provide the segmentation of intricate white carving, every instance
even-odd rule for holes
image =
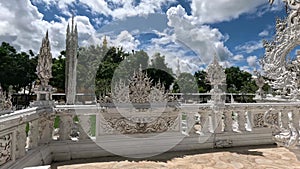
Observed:
[[[173,125],[177,122],[178,124],[178,120],[175,120],[179,117],[177,116],[172,116],[170,117],[166,116],[162,116],[164,117],[159,117],[155,120],[154,121],[150,120],[148,120],[152,122],[146,123],[137,123],[128,119],[124,117],[120,117],[118,118],[114,117],[106,118],[105,119],[107,123],[101,125],[105,125],[101,128],[104,129],[104,133],[109,134],[113,133],[113,131],[116,131],[122,134],[128,134],[149,133],[159,133],[172,130],[174,130],[178,127],[173,127]]]
[[[11,85],[8,93],[8,95],[6,98],[6,93],[5,91],[4,93],[0,84],[0,111],[11,111],[13,107],[11,100],[12,99],[11,92]]]
[[[264,114],[262,113],[258,113],[254,114],[253,120],[254,126],[252,127],[256,128],[260,128],[264,126]]]
[[[168,99],[168,94],[165,90],[165,89],[164,85],[159,82],[153,86],[152,85],[152,80],[146,75],[148,74],[143,73],[141,67],[140,67],[138,71],[133,73],[134,74],[129,81],[127,86],[125,82],[121,81],[114,86],[114,89],[112,97],[114,103],[118,104],[119,103],[124,103],[141,104],[162,103],[167,102],[169,98]]]
[[[300,91],[300,86],[299,79],[300,75],[299,70],[300,56],[297,56],[297,61],[291,61],[287,59],[287,56],[290,51],[298,45],[300,44],[300,27],[299,23],[300,17],[299,13],[300,9],[300,2],[295,0],[283,0],[286,4],[288,10],[288,18],[284,20],[277,19],[276,24],[276,34],[274,40],[270,41],[263,40],[263,45],[265,49],[265,53],[264,57],[261,61],[262,66],[266,77],[272,80],[268,81],[268,83],[273,89],[277,90],[278,94],[285,96],[285,98],[294,100],[299,99]],[[270,3],[273,3],[273,0],[270,0]]]
[[[254,99],[257,100],[262,100],[264,97],[264,93],[263,89],[262,89],[265,84],[265,81],[263,77],[260,73],[256,71],[255,73],[257,76],[256,80],[255,78],[256,85],[260,88],[256,91],[256,95]]]
[[[10,133],[0,137],[0,166],[6,163],[11,160],[12,160],[12,133]]]
[[[286,147],[293,148],[298,145],[300,145],[299,128],[299,118],[295,116],[296,120],[292,121],[289,119],[293,117],[288,117],[288,113],[280,113],[275,111],[272,108],[265,112],[264,117],[265,124],[269,127],[274,129],[273,134],[273,138],[277,144],[277,145]],[[284,115],[286,116],[282,118],[281,117],[281,122],[287,122],[289,126],[284,127],[285,125],[280,124],[279,121],[279,115]],[[285,118],[285,117],[287,117],[289,118]]]
[[[225,98],[221,96],[225,94],[224,93],[220,88],[220,86],[224,84],[226,81],[226,75],[223,68],[222,67],[219,63],[217,59],[216,55],[215,55],[212,63],[208,66],[206,71],[207,73],[207,77],[213,87],[211,91],[210,91],[212,99],[211,97],[211,99],[213,102],[214,106],[219,105],[223,105],[225,102]]]
[[[41,83],[41,86],[45,87],[49,85],[48,84],[51,77],[52,79],[52,57],[50,45],[50,42],[48,38],[48,30],[44,39],[43,37],[42,43],[42,47],[41,45],[39,56],[38,58],[38,62],[37,69],[36,67],[38,77]]]

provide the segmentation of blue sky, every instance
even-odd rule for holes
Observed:
[[[166,60],[169,66],[175,70],[179,59],[182,71],[193,72],[204,68],[211,60],[214,54],[218,56],[224,66],[239,66],[242,70],[252,71],[259,68],[258,61],[265,53],[261,43],[262,39],[272,39],[275,32],[275,21],[276,17],[284,18],[286,15],[284,5],[280,0],[275,0],[273,6],[268,5],[268,0],[188,0],[76,0],[13,0],[9,1],[0,0],[0,41],[8,41],[19,50],[26,51],[32,49],[38,53],[42,38],[48,29],[54,58],[65,48],[65,32],[67,24],[73,12],[76,16],[75,20],[78,25],[80,46],[87,46],[93,44],[100,44],[106,34],[110,45],[121,46],[127,51],[138,50],[145,50],[151,56],[158,52],[166,56]]]

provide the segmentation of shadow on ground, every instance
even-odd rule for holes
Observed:
[[[162,154],[147,158],[141,158],[137,159],[133,158],[129,158],[118,156],[104,157],[85,159],[81,159],[73,160],[62,162],[54,162],[50,165],[52,169],[57,169],[57,167],[66,165],[81,164],[89,163],[104,162],[118,162],[127,160],[128,161],[132,161],[136,162],[143,161],[164,162],[170,161],[171,160],[175,158],[182,158],[188,155],[192,155],[208,153],[223,152],[227,152],[234,153],[242,155],[263,156],[264,156],[262,152],[254,150],[255,149],[259,149],[264,148],[262,149],[271,148],[275,148],[278,146],[274,145],[266,145],[262,146],[252,146],[242,147],[226,148],[208,149],[188,151],[174,152],[167,152]]]

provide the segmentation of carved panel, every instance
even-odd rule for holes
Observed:
[[[217,148],[223,148],[232,147],[233,142],[231,141],[233,140],[227,140],[229,139],[225,140],[219,140],[215,141],[214,147]]]
[[[177,116],[172,116],[170,117],[166,116],[162,116],[164,117],[159,117],[155,120],[150,122],[142,123],[134,122],[124,117],[106,117],[104,122],[101,123],[101,127],[104,133],[107,134],[112,134],[116,132],[123,134],[132,134],[153,133],[159,133],[167,131],[171,131],[178,130],[178,124],[175,124],[179,121]]]
[[[264,118],[265,122],[266,123],[272,125],[280,126],[279,125],[279,116],[278,112],[270,112],[265,114],[265,120]]]
[[[10,133],[3,136],[0,136],[0,166],[10,161],[11,159],[12,161],[12,133]]]
[[[256,113],[258,114],[254,114],[253,121],[254,126],[252,127],[256,128],[260,128],[264,126],[264,114],[262,113]]]

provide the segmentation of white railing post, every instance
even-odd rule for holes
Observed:
[[[25,150],[26,144],[26,123],[22,123],[17,126],[16,133],[16,145],[15,143],[16,147],[16,159],[18,159],[22,157],[26,154],[26,148]]]
[[[245,112],[243,111],[239,111],[238,114],[238,125],[239,131],[242,131],[240,132],[245,131],[246,131],[246,126],[245,128],[246,121]]]
[[[32,149],[37,147],[39,142],[39,120],[35,120],[30,122],[29,121],[29,126],[28,137],[29,141],[27,147],[28,149]]]
[[[284,112],[282,109],[281,114],[281,121],[282,127],[287,129],[288,127],[289,129],[289,121],[290,121],[288,116],[288,112]]]
[[[59,136],[60,140],[70,140],[70,136],[74,121],[73,123],[73,114],[72,114],[68,112],[60,112],[59,117],[60,117],[59,130]]]
[[[38,124],[39,124],[39,143],[41,144],[50,143],[48,142],[52,140],[52,139],[53,125],[53,118],[49,116],[44,114],[45,115],[40,116]]]
[[[230,111],[225,111],[224,114],[224,131],[227,132],[232,132],[233,130],[232,126],[233,122],[232,117],[232,112]]]
[[[204,133],[204,134],[209,132],[209,130],[210,124],[208,111],[201,111],[200,123],[201,125],[201,132]]]
[[[91,134],[91,130],[90,126],[91,128],[90,116],[88,115],[80,115],[78,116],[79,120],[79,138],[80,140],[89,139],[89,135]]]

